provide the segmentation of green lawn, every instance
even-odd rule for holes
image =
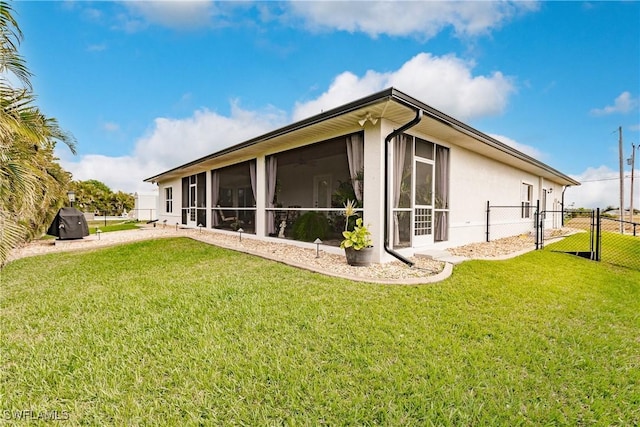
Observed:
[[[623,235],[611,232],[601,232],[601,260],[604,262],[634,269],[640,271],[640,237],[629,235]],[[591,233],[579,233],[564,238],[557,242],[549,244],[545,246],[546,250],[573,252],[579,251],[584,252],[590,251],[591,237]]]
[[[108,221],[105,227],[104,222],[100,221],[91,221],[88,223],[90,234],[95,234],[99,228],[103,232],[108,232],[130,230],[139,228],[135,221]]]
[[[31,418],[41,414],[69,418],[64,425],[453,425],[638,425],[640,414],[640,272],[549,251],[536,251],[508,261],[471,261],[455,267],[452,277],[441,283],[419,286],[389,286],[365,284],[331,278],[183,238],[142,242],[83,253],[54,254],[15,261],[1,271],[0,416],[21,426],[15,415],[29,409]]]
[[[117,222],[111,221],[107,223],[107,226],[104,226],[104,222],[89,221],[88,226],[90,235],[95,234],[99,228],[103,232],[109,232],[118,231],[131,230],[139,228],[136,222],[128,221],[124,222],[120,221]],[[54,236],[45,234],[39,238],[42,240],[51,240],[57,238]]]

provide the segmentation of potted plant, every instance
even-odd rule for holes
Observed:
[[[371,264],[371,260],[373,253],[371,234],[363,222],[362,218],[356,218],[353,230],[349,231],[349,218],[355,215],[355,202],[352,200],[348,200],[345,204],[345,229],[342,233],[344,238],[339,246],[345,250],[346,259],[348,264],[354,266],[367,266]]]

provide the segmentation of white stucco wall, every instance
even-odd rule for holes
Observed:
[[[175,226],[176,223],[181,223],[182,192],[181,179],[166,181],[159,183],[158,212],[158,224],[165,224],[165,219],[167,225]],[[171,213],[166,212],[165,188],[167,188],[172,186],[173,204],[173,208]]]
[[[486,212],[487,200],[493,205],[510,206],[519,206],[521,202],[521,192],[523,183],[534,185],[534,195],[536,191],[537,178],[525,172],[461,148],[453,146],[450,152],[450,230],[449,241],[440,243],[441,247],[458,246],[464,244],[483,241],[486,237]],[[512,216],[519,217],[519,212],[501,211],[507,221]]]
[[[134,209],[132,214],[135,219],[142,221],[149,221],[157,218],[158,192],[140,192],[134,194]]]
[[[492,206],[513,206],[517,208],[491,208],[491,222],[490,235],[491,239],[520,234],[534,232],[533,210],[530,218],[521,218],[521,207],[523,183],[531,185],[533,190],[531,204],[535,208],[537,200],[542,200],[543,189],[552,191],[547,196],[547,209],[551,210],[560,209],[558,199],[563,188],[538,176],[456,146],[450,146],[450,230],[449,241],[437,243],[436,247],[443,248],[484,241],[486,237],[486,215],[487,201]],[[547,220],[548,228],[557,224],[553,217],[549,216]]]

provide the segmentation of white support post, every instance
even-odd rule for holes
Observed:
[[[255,198],[256,202],[255,227],[256,236],[261,237],[266,236],[266,165],[265,156],[259,156],[256,160],[256,191]]]
[[[384,187],[386,178],[384,168],[384,139],[382,130],[384,119],[379,121],[376,126],[366,122],[364,130],[364,189],[363,193],[364,203],[364,221],[370,228],[372,238],[375,252],[372,261],[376,263],[382,262],[384,255],[384,215],[386,207],[384,205]]]
[[[211,190],[212,188],[211,170],[207,170],[205,175],[207,176],[205,180],[206,184],[206,189],[208,190],[208,194],[205,195],[206,201],[206,224],[204,224],[207,229],[212,228],[213,221],[212,216],[212,211],[213,201],[211,200],[212,192]]]

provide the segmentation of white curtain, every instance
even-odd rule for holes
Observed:
[[[277,163],[277,158],[274,156],[267,157],[266,166],[267,199],[267,208],[273,208],[275,204],[273,203],[276,191]],[[267,213],[267,233],[271,234],[275,233],[275,215],[274,211],[270,210]]]
[[[404,165],[406,153],[406,148],[409,137],[405,135],[400,135],[394,138],[393,154],[394,158],[393,167],[393,207],[398,209],[401,195],[401,186],[404,169]],[[400,242],[399,221],[398,212],[394,212],[393,216],[394,220],[394,245],[398,245]]]
[[[436,209],[435,214],[434,241],[444,241],[448,240],[448,211],[442,211],[438,209],[449,209],[449,148],[437,145],[436,147],[435,166],[435,193],[436,197],[435,204]]]
[[[212,189],[211,191],[213,208],[214,208],[212,219],[213,226],[219,225],[220,212],[216,209],[218,205],[219,199],[219,172],[216,170],[211,172],[211,183]]]
[[[356,197],[357,201],[361,203],[363,198],[362,177],[357,175],[362,173],[364,168],[364,139],[362,134],[358,133],[347,137],[346,142],[347,153],[350,176]]]
[[[256,199],[256,161],[250,161],[249,164],[250,178],[252,191],[254,198],[255,201]]]

